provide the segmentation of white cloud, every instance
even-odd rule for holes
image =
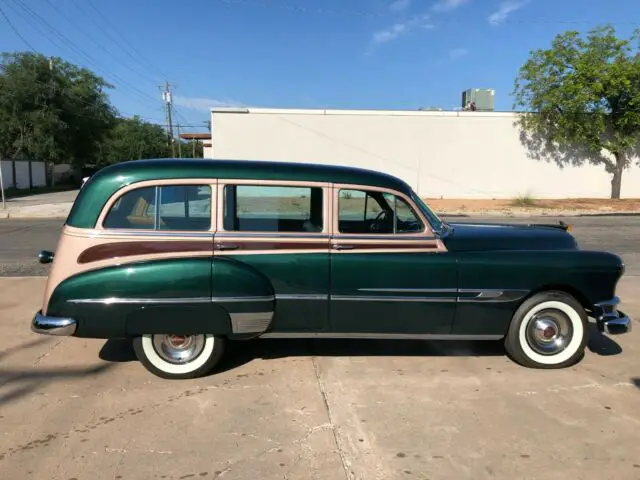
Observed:
[[[218,107],[242,107],[246,106],[239,102],[227,99],[222,100],[198,97],[189,97],[174,95],[173,100],[174,104],[183,107],[195,110],[209,112],[211,108]]]
[[[435,12],[439,12],[450,11],[455,9],[463,5],[470,0],[440,0],[430,8]]]
[[[449,58],[452,62],[453,61],[457,60],[469,54],[469,50],[465,48],[455,48],[449,51]]]
[[[430,21],[430,16],[425,14],[420,15],[415,15],[403,22],[398,22],[386,29],[378,31],[373,34],[372,41],[373,44],[380,44],[389,42],[410,31],[416,28],[433,28],[434,26]]]
[[[496,26],[504,23],[508,16],[512,13],[522,8],[529,3],[529,0],[524,0],[518,1],[508,0],[501,3],[498,9],[487,17],[487,21],[493,26]]]
[[[411,0],[395,0],[390,4],[389,9],[394,12],[401,12],[409,8],[411,3]]]

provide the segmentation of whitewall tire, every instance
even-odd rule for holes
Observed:
[[[505,341],[505,347],[511,358],[523,366],[538,368],[563,368],[573,365],[582,359],[588,338],[588,325],[586,311],[576,299],[567,293],[556,291],[549,291],[539,293],[528,299],[518,308],[513,317]]]
[[[134,350],[138,359],[147,370],[160,377],[170,379],[177,379],[196,378],[205,375],[211,371],[219,361],[224,351],[224,339],[210,334],[186,335],[146,334],[139,337],[134,338],[133,343]]]

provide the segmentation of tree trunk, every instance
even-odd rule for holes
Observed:
[[[611,182],[611,199],[620,199],[621,191],[621,186],[622,174],[625,164],[626,159],[624,153],[615,153],[616,165],[615,165]]]

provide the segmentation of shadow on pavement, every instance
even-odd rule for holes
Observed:
[[[589,324],[589,337],[587,347],[592,353],[603,356],[610,356],[622,353],[622,348],[618,343],[608,336],[599,331],[595,324]]]
[[[323,357],[342,356],[346,357],[369,356],[396,356],[400,357],[413,356],[429,357],[434,356],[505,356],[503,341],[436,341],[414,340],[373,340],[333,339],[258,339],[245,341],[228,342],[226,351],[216,372],[231,370],[258,358],[265,359],[273,359],[300,356],[314,356]]]
[[[124,339],[108,339],[102,347],[99,353],[99,358],[105,361],[114,362],[128,362],[137,360],[131,341]]]
[[[631,381],[639,390],[640,388],[640,377],[636,378],[632,378]]]
[[[45,337],[41,336],[41,337],[15,346],[2,351],[0,351],[0,361],[6,357],[16,352],[24,350],[48,343],[52,343],[53,339],[49,337]]]
[[[110,364],[104,364],[86,368],[65,368],[47,369],[35,368],[31,370],[10,370],[0,369],[0,406],[4,405],[24,397],[34,392],[46,384],[57,380],[79,378],[87,377],[101,374],[114,366]]]

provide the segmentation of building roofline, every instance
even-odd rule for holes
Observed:
[[[246,107],[240,108],[216,107],[211,109],[212,114],[218,113],[249,114],[276,114],[299,115],[349,115],[372,116],[380,115],[383,116],[418,116],[441,117],[516,117],[524,112],[510,111],[493,111],[489,112],[485,111],[438,111],[416,110],[367,110],[363,109],[359,110],[337,109],[305,109],[283,108],[260,108]]]

